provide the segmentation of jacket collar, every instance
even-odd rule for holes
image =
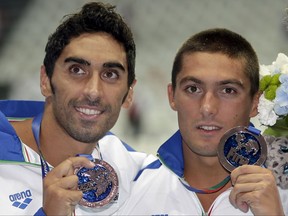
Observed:
[[[163,164],[176,174],[177,176],[182,177],[183,177],[184,167],[184,160],[182,146],[182,137],[180,132],[178,129],[178,131],[163,144],[162,144],[158,150],[157,154]]]

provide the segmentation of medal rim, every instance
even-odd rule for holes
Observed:
[[[260,166],[263,165],[267,157],[267,146],[264,137],[260,134],[258,135],[251,132],[247,129],[247,127],[242,126],[238,126],[229,130],[221,137],[220,142],[218,148],[218,158],[221,164],[224,168],[230,172],[231,172],[239,166],[236,167],[229,163],[224,154],[224,148],[226,143],[229,138],[237,132],[247,133],[251,135],[257,139],[259,146],[261,149],[261,154],[258,160],[253,164],[250,165],[256,165]]]
[[[94,202],[90,202],[85,199],[82,197],[78,204],[84,207],[93,208],[97,208],[102,207],[107,205],[118,195],[119,191],[118,192],[119,186],[119,181],[118,176],[114,168],[107,162],[103,160],[95,159],[91,162],[95,162],[95,166],[100,165],[108,170],[111,176],[112,181],[112,188],[109,194],[102,200]],[[83,167],[79,167],[81,168],[75,169],[75,174],[77,174]],[[77,189],[81,191],[78,186]]]

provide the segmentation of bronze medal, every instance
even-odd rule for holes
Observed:
[[[223,167],[229,171],[231,171],[239,166],[246,164],[249,165],[257,165],[261,166],[265,162],[267,155],[267,146],[265,141],[259,130],[253,127],[244,127],[240,126],[231,129],[224,134],[220,141],[218,148],[218,154],[219,160]]]
[[[113,202],[114,199],[117,198],[118,193],[119,183],[117,174],[111,165],[106,162],[102,160],[94,159],[95,167],[91,168],[87,168],[83,167],[75,170],[75,173],[78,177],[78,189],[83,192],[83,196],[79,203],[81,205],[86,207],[95,208],[101,207]]]

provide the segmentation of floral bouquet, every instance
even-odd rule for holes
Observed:
[[[284,53],[279,53],[277,59],[270,65],[260,65],[260,90],[262,93],[259,100],[258,109],[258,118],[261,125],[267,126],[263,134],[268,147],[268,155],[265,164],[268,169],[272,170],[276,178],[277,183],[281,188],[288,189],[288,58]]]
[[[260,98],[258,109],[258,114],[259,122],[263,125],[268,127],[264,132],[266,134],[277,136],[288,136],[288,72],[288,58],[284,53],[279,53],[277,59],[270,65],[260,65],[260,91],[263,92]]]

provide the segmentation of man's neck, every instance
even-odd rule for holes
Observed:
[[[41,152],[49,164],[50,163],[53,167],[70,157],[74,157],[77,154],[92,154],[92,153],[96,146],[96,143],[83,143],[78,141],[74,139],[70,136],[61,128],[59,126],[55,121],[51,120],[51,118],[43,116],[43,119],[41,124],[40,141],[40,148]]]
[[[186,181],[191,185],[200,188],[208,188],[217,184],[220,182],[230,174],[221,166],[222,165],[218,162],[218,158],[212,158],[211,156],[211,158],[192,160],[191,159],[187,160],[184,159],[184,176]],[[212,161],[215,160],[214,164],[210,161]],[[209,162],[206,161],[209,160]]]
[[[192,187],[201,190],[210,188],[222,182],[230,174],[222,166],[219,161],[217,156],[213,157],[208,157],[200,156],[188,151],[184,151],[184,177],[186,182]],[[217,192],[209,194],[196,194],[205,212],[207,212],[217,197],[224,191],[228,189],[231,185],[230,180],[227,184],[220,188]]]
[[[57,125],[47,117],[43,116],[43,119],[41,123],[40,142],[40,149],[46,161],[54,167],[68,158],[76,155],[77,154],[91,154],[95,148],[96,144],[81,143],[77,141],[72,138],[67,134]],[[39,154],[40,152],[33,134],[32,129],[32,119],[23,121],[17,122],[12,123],[13,126],[17,134],[24,143],[35,151]]]

